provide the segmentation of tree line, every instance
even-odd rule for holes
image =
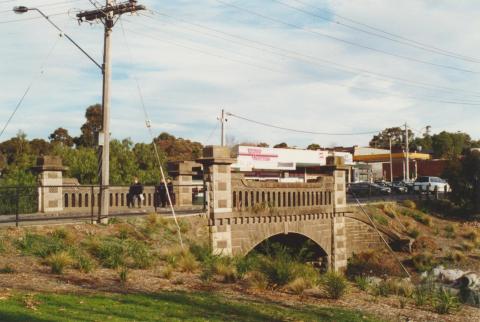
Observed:
[[[49,135],[48,140],[38,139],[29,140],[24,132],[20,131],[15,137],[0,143],[0,185],[4,186],[13,185],[36,185],[36,176],[29,170],[36,164],[36,160],[39,156],[48,155],[60,156],[67,168],[65,176],[75,178],[82,184],[99,184],[98,151],[97,134],[101,129],[101,105],[97,104],[87,107],[85,114],[85,123],[80,127],[81,132],[78,137],[72,137],[67,130],[61,127],[56,129]],[[138,177],[143,184],[155,184],[160,182],[161,175],[155,153],[154,143],[157,147],[161,162],[165,166],[167,161],[188,160],[194,160],[201,157],[203,147],[201,143],[179,138],[165,132],[160,134],[150,143],[135,143],[128,138],[122,140],[114,139],[110,141],[110,182],[114,185],[123,185],[131,183],[134,176]]]

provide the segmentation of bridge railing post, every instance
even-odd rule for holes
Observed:
[[[203,165],[204,182],[208,188],[206,192],[207,208],[209,217],[210,233],[210,239],[212,250],[215,254],[226,255],[232,255],[231,226],[223,222],[219,224],[217,219],[227,216],[232,212],[232,199],[231,166],[235,161],[230,155],[230,148],[219,146],[206,146],[203,151],[203,158],[196,160]]]

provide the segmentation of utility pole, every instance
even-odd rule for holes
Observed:
[[[110,98],[111,94],[110,90],[111,76],[111,34],[115,23],[122,14],[134,12],[147,9],[142,5],[137,5],[137,0],[131,0],[118,4],[113,0],[106,0],[105,6],[94,10],[84,11],[77,14],[79,22],[101,21],[104,25],[104,49],[102,69],[103,78],[102,101],[102,130],[99,136],[99,143],[102,147],[101,154],[101,182],[100,212],[98,221],[103,223],[108,220],[109,208],[109,181],[110,131]]]
[[[221,123],[221,146],[225,146],[226,142],[225,138],[226,138],[225,128],[225,124],[227,121],[226,116],[225,118],[226,114],[224,110],[223,108],[221,111],[221,116],[219,120]]]
[[[409,182],[410,182],[409,159],[409,136],[407,123],[405,123],[405,144],[405,148],[406,166],[406,181]]]
[[[390,134],[389,138],[389,142],[390,154],[389,156],[390,160],[390,182],[393,183],[393,170],[392,153],[392,137]]]

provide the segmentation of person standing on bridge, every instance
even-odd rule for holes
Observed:
[[[165,186],[165,183],[162,179],[162,182],[156,187],[156,191],[158,200],[157,205],[159,207],[165,208],[167,204],[168,200],[167,195],[167,190]]]
[[[168,179],[167,183],[168,193],[170,196],[171,202],[173,207],[174,205],[175,207],[176,201],[174,190],[174,187],[172,182],[171,179]]]
[[[143,192],[143,186],[139,181],[137,177],[134,177],[134,183],[130,186],[129,191],[129,202],[128,207],[134,207],[135,205],[135,201],[138,200],[138,207],[141,208],[141,205],[144,199]]]

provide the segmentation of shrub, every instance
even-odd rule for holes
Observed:
[[[415,228],[412,228],[407,231],[407,235],[414,239],[416,239],[420,236],[420,232],[419,230]]]
[[[432,252],[438,249],[438,246],[434,239],[430,237],[424,236],[418,238],[413,242],[412,247],[412,251],[416,252],[423,251],[427,251]]]
[[[215,273],[221,277],[222,277],[222,281],[226,283],[232,283],[236,282],[237,278],[237,273],[236,268],[232,262],[222,261],[218,261],[215,266]]]
[[[125,284],[127,282],[128,278],[128,268],[126,266],[122,266],[119,271],[119,279],[121,283],[121,284]]]
[[[416,286],[413,292],[412,296],[414,300],[416,306],[424,306],[427,302],[430,296],[430,292],[428,290],[423,284]]]
[[[127,244],[127,251],[133,262],[132,265],[134,268],[138,268],[142,269],[149,268],[153,263],[153,256],[148,246],[144,243],[139,241],[133,240],[129,240]]]
[[[429,271],[430,271],[436,266],[437,266],[438,262],[434,259],[432,254],[425,252],[423,253],[415,254],[412,258],[412,262],[415,269],[420,272]]]
[[[65,241],[68,244],[72,244],[74,240],[74,237],[70,231],[68,231],[64,228],[58,228],[56,229],[50,233],[51,236],[56,239]]]
[[[347,271],[347,275],[352,278],[356,276],[382,276],[386,275],[393,276],[402,276],[402,271],[398,264],[395,260],[390,254],[379,252],[368,251],[355,254],[348,260]]]
[[[329,297],[333,299],[338,299],[342,297],[345,293],[347,289],[347,281],[345,277],[341,274],[333,271],[329,271],[322,276],[320,282],[322,287]]]
[[[45,236],[28,232],[23,237],[16,241],[16,245],[24,254],[38,256],[38,257],[45,258],[50,255],[56,253],[66,250],[67,246],[63,240],[53,236]]]
[[[310,281],[303,277],[297,277],[291,282],[286,285],[286,289],[291,292],[295,294],[299,295],[303,294],[305,290],[311,288],[312,286]]]
[[[457,263],[464,262],[466,258],[466,257],[463,253],[458,251],[453,251],[455,252],[450,252],[446,255],[444,259],[449,262],[452,263]]]
[[[259,290],[265,290],[268,286],[268,281],[265,275],[262,273],[258,271],[250,271],[246,276],[246,280],[249,287]]]
[[[170,265],[166,265],[160,272],[160,277],[168,280],[172,277],[173,273],[173,269]]]
[[[389,278],[381,281],[373,287],[373,291],[374,295],[378,296],[382,296],[386,297],[390,295],[394,295],[408,297],[412,296],[413,292],[413,286],[409,283],[403,280],[393,279]]]
[[[177,267],[183,272],[186,272],[191,273],[195,271],[196,271],[199,266],[199,262],[195,259],[194,255],[187,251],[184,251],[176,263]]]
[[[473,243],[477,243],[478,239],[479,241],[479,236],[477,232],[472,230],[464,234],[463,235],[462,237],[468,240]]]
[[[124,245],[117,239],[104,239],[99,242],[98,245],[94,245],[92,251],[94,256],[98,258],[103,266],[107,268],[117,268],[126,264],[125,261],[125,256],[126,250]]]
[[[72,267],[81,271],[81,272],[88,273],[92,271],[95,265],[93,260],[91,259],[89,255],[83,252],[75,251],[70,251],[73,261]]]
[[[235,264],[237,273],[239,278],[242,279],[248,271],[252,270],[258,267],[259,259],[258,255],[253,254],[249,254],[249,255],[243,257],[239,257],[235,259]]]
[[[279,256],[275,257],[271,257],[263,256],[259,261],[259,265],[258,269],[265,275],[269,283],[272,287],[281,286],[285,285],[293,280],[296,276],[296,269],[298,264],[293,261],[290,257],[285,254],[278,254]]]
[[[367,291],[368,287],[369,287],[370,283],[368,278],[364,276],[355,276],[354,280],[356,285],[359,289],[363,291]]]
[[[449,314],[452,310],[456,310],[459,306],[459,301],[457,297],[451,293],[451,291],[441,287],[435,292],[432,302],[433,307],[435,311],[440,314]]]
[[[454,226],[450,224],[448,224],[448,225],[444,227],[445,235],[445,237],[453,239],[454,237],[455,239],[456,230]]]
[[[207,260],[212,256],[212,252],[211,248],[209,244],[199,244],[193,243],[189,245],[189,250],[195,257],[198,261],[203,262]]]
[[[460,248],[465,251],[469,252],[473,251],[476,247],[476,244],[472,242],[468,241],[464,241],[460,244]]]
[[[414,201],[410,200],[405,200],[402,202],[402,206],[403,206],[410,209],[416,209],[416,203]]]
[[[15,273],[15,269],[11,266],[7,264],[8,265],[6,265],[1,268],[0,269],[0,274],[11,274]]]
[[[61,252],[51,254],[47,257],[45,261],[47,265],[51,267],[51,273],[56,274],[63,274],[64,269],[73,263],[72,259],[69,254],[65,251],[61,251]]]
[[[381,215],[374,214],[373,217],[373,218],[378,224],[383,225],[388,225],[388,220],[384,217]]]

